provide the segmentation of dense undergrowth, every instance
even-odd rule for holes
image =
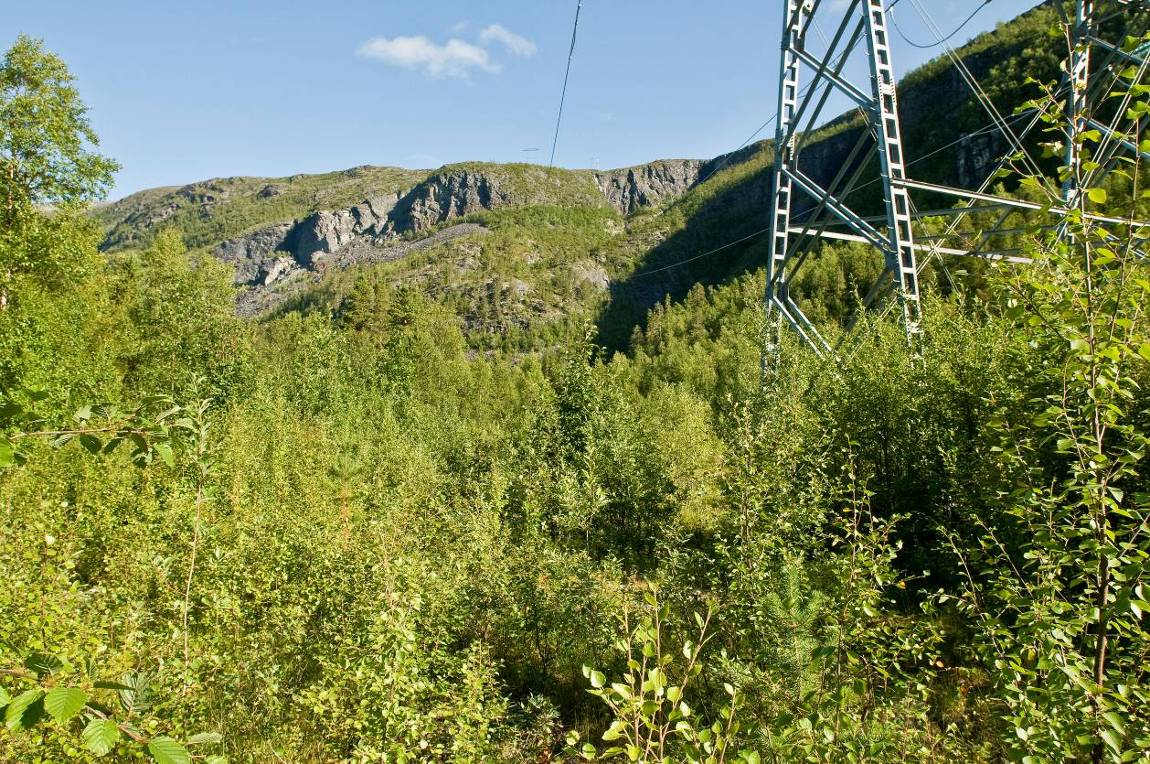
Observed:
[[[1131,761],[1148,755],[1145,595],[1150,503],[1144,464],[1150,430],[1150,276],[1136,231],[1108,239],[1082,215],[1089,204],[1125,214],[1141,191],[1133,164],[1121,193],[1083,195],[1068,240],[1037,232],[1020,240],[1037,262],[1027,269],[992,268],[929,299],[920,353],[909,347],[900,327],[876,318],[858,349],[830,365],[787,342],[775,372],[762,376],[761,270],[663,302],[630,337],[631,352],[607,355],[589,325],[566,329],[547,352],[476,351],[452,307],[424,283],[354,280],[337,299],[338,311],[294,310],[255,324],[234,317],[230,277],[216,261],[189,253],[177,230],[160,231],[147,249],[100,256],[91,224],[65,207],[48,216],[31,186],[3,185],[3,308],[0,312],[0,564],[7,582],[0,590],[0,759],[7,761],[122,760],[192,761],[556,761],[612,755],[647,761]],[[532,229],[561,252],[608,231],[613,216],[541,208],[492,215],[479,261],[529,246]],[[831,328],[873,272],[847,249],[826,252],[800,296]],[[80,183],[56,190],[77,200],[97,195],[110,167],[73,162]],[[5,62],[9,73],[45,54],[23,40]]]

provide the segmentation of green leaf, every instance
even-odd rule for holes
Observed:
[[[78,688],[56,687],[49,691],[44,699],[45,710],[58,722],[63,724],[75,717],[84,707],[88,699],[86,694]]]
[[[11,700],[11,696],[5,688],[0,687],[0,711],[9,704]]]
[[[14,462],[15,456],[15,450],[10,440],[4,436],[0,436],[0,469],[10,466]]]
[[[131,713],[139,713],[147,711],[151,706],[152,702],[150,684],[150,679],[147,675],[138,673],[121,675],[120,681],[129,689],[121,689],[119,695],[121,704],[125,710]]]
[[[120,730],[114,721],[106,719],[93,719],[87,725],[81,735],[83,745],[90,751],[98,756],[104,756],[114,749],[121,736]]]
[[[1088,198],[1093,202],[1097,204],[1105,204],[1108,198],[1108,194],[1106,190],[1101,188],[1092,188],[1087,191]]]
[[[15,401],[9,399],[0,401],[0,418],[14,419],[20,416],[23,412],[23,407]]]
[[[26,658],[24,662],[24,667],[36,674],[38,678],[43,678],[51,675],[63,668],[63,664],[61,660],[54,656],[43,653],[31,653]]]
[[[1102,715],[1110,724],[1113,729],[1120,734],[1125,735],[1125,725],[1121,716],[1117,713],[1113,711],[1109,711],[1102,714]]]
[[[103,447],[102,441],[97,437],[91,434],[86,433],[79,436],[79,440],[80,444],[85,450],[94,455],[100,453]]]
[[[1102,729],[1099,733],[1100,736],[1113,751],[1117,753],[1122,750],[1122,738],[1114,730],[1108,729]]]
[[[606,681],[605,675],[603,673],[596,670],[591,670],[589,676],[590,682],[593,688],[599,689],[603,687]]]
[[[204,760],[205,764],[228,764],[228,761],[226,757],[222,755],[208,755]]]
[[[174,467],[175,463],[174,455],[171,446],[167,443],[160,442],[155,444],[153,448],[163,461],[168,467]]]
[[[204,732],[192,736],[186,741],[188,745],[193,745],[213,743],[221,743],[224,737],[218,732]]]
[[[15,731],[30,728],[38,722],[43,712],[43,705],[42,701],[44,694],[43,689],[35,688],[24,692],[12,699],[7,706],[5,714],[5,723],[8,728]]]
[[[158,736],[150,740],[147,746],[147,750],[158,764],[191,764],[191,758],[186,749],[178,742],[170,737]]]

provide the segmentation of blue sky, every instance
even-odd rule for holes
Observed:
[[[41,0],[7,5],[0,23],[0,43],[6,47],[19,32],[41,38],[73,69],[105,152],[123,163],[113,197],[154,186],[182,184],[215,176],[321,172],[368,164],[428,168],[463,160],[547,162],[576,0],[442,0],[438,2],[251,0],[176,2],[169,0]],[[555,164],[570,167],[617,167],[665,157],[710,157],[735,148],[775,110],[781,0],[585,0]],[[954,39],[956,44],[1033,6],[1038,0],[994,0]],[[951,31],[975,6],[975,0],[921,0],[943,31]],[[896,11],[902,32],[919,43],[935,41],[909,1]],[[895,37],[895,66],[900,75],[937,52],[916,50]]]

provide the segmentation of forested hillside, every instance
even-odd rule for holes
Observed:
[[[100,207],[116,165],[102,154],[66,65],[38,41],[19,37],[0,65],[0,562],[0,761],[329,762],[628,760],[670,762],[1140,761],[1150,757],[1147,562],[1150,557],[1150,278],[1144,229],[1095,225],[1087,211],[1146,218],[1143,168],[1133,161],[1082,195],[1065,232],[1035,227],[1014,234],[1030,267],[951,264],[928,290],[921,347],[911,347],[898,323],[867,316],[855,351],[821,362],[790,337],[764,375],[763,236],[772,146],[762,142],[708,162],[677,160],[604,173],[475,163],[422,171],[367,167],[319,176],[222,179],[145,192]],[[916,176],[972,186],[989,167],[981,119],[942,62],[907,76],[904,121]],[[1007,113],[1059,77],[1062,29],[1046,4],[962,49]],[[822,249],[795,294],[832,335],[879,273],[877,264],[853,245]],[[806,152],[815,173],[854,126],[847,117],[827,127]],[[1125,76],[1136,116],[1150,111],[1143,71]],[[1004,176],[1003,192],[1037,195],[1036,183]]]

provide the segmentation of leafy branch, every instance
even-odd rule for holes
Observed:
[[[219,744],[223,737],[214,731],[196,734],[181,742],[167,735],[147,735],[136,723],[137,717],[152,706],[152,693],[148,677],[138,674],[126,674],[119,681],[97,680],[85,686],[59,682],[56,678],[65,668],[65,663],[55,656],[33,652],[20,667],[0,669],[0,675],[16,680],[20,689],[14,694],[0,685],[0,713],[8,730],[15,733],[30,731],[50,721],[65,731],[79,730],[82,747],[99,757],[107,756],[122,745],[135,746],[143,750],[158,764],[188,764],[198,761],[208,764],[226,764],[226,758],[219,754],[195,754],[188,749]],[[116,693],[118,713],[115,706],[99,702],[94,695],[99,691]]]

